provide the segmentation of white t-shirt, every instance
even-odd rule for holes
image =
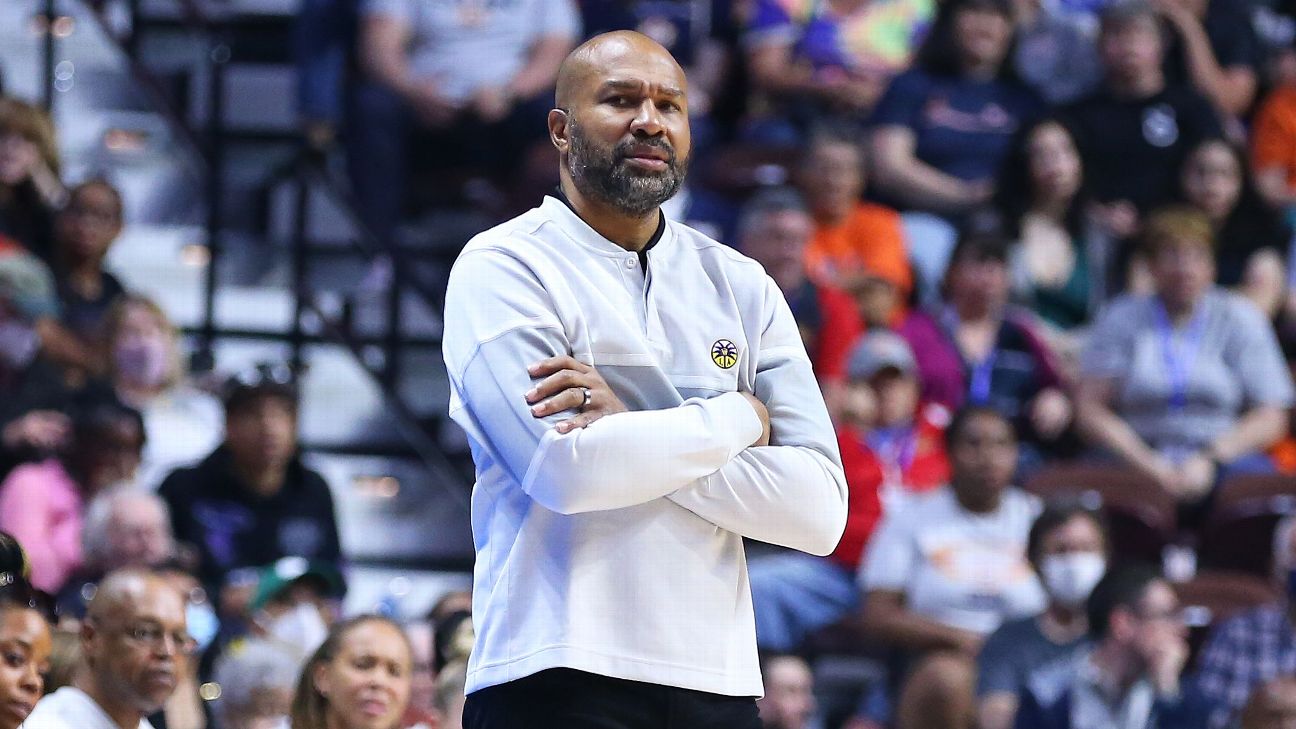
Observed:
[[[21,725],[21,729],[120,729],[91,697],[79,689],[72,686],[65,686],[41,699],[25,722]],[[153,729],[152,725],[145,719],[141,719],[137,729]]]
[[[904,592],[907,609],[948,626],[988,635],[1006,620],[1038,614],[1046,605],[1046,596],[1025,555],[1029,530],[1041,507],[1037,498],[1012,487],[1006,491],[996,512],[978,515],[962,508],[949,486],[910,502],[906,509],[886,515],[867,548],[859,577],[862,589]]]
[[[783,296],[757,263],[683,225],[667,221],[644,269],[637,255],[601,237],[560,200],[548,197],[540,207],[472,239],[454,264],[447,291],[443,350],[451,387],[450,414],[468,435],[478,475],[471,502],[476,555],[472,606],[476,638],[467,676],[468,693],[557,666],[614,677],[734,696],[762,694],[743,536],[822,555],[834,550],[846,522],[846,488],[835,436],[795,322]],[[593,365],[629,411],[605,416],[587,428],[560,435],[553,425],[576,414],[570,411],[541,420],[532,417],[524,395],[535,385],[526,367],[555,354]],[[770,413],[772,446],[749,447],[762,433],[753,407],[740,392],[756,393]]]

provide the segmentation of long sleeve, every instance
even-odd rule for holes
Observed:
[[[833,428],[789,307],[770,280],[766,288],[767,310],[773,313],[762,333],[755,380],[755,394],[768,408],[771,424],[771,446],[746,449],[717,471],[667,498],[719,527],[753,539],[792,548],[822,556],[832,552],[843,534],[847,513],[847,488]]]
[[[707,399],[691,399],[674,408],[607,415],[586,428],[560,435],[552,425],[572,415],[564,412],[544,419],[533,418],[524,394],[534,385],[526,367],[546,357],[571,354],[571,347],[544,286],[523,264],[500,250],[480,250],[461,257],[451,274],[446,303],[444,350],[452,387],[451,415],[467,432],[476,450],[502,465],[529,496],[548,510],[566,514],[623,508],[655,500],[717,471],[760,436],[761,424],[750,404],[738,392]]]

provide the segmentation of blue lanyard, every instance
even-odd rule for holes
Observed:
[[[1170,388],[1170,409],[1181,410],[1187,406],[1188,385],[1190,372],[1198,353],[1205,329],[1205,317],[1200,303],[1198,310],[1184,329],[1181,337],[1176,339],[1175,330],[1163,303],[1158,298],[1154,309],[1157,330],[1167,377]]]
[[[990,403],[993,374],[998,354],[998,333],[996,333],[995,344],[980,362],[971,363],[968,378],[967,402],[972,405],[986,405]],[[946,307],[942,313],[941,320],[949,338],[958,350],[956,333],[959,323],[959,317],[952,307]]]

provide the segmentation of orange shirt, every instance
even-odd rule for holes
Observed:
[[[806,272],[817,281],[830,285],[841,285],[843,275],[861,268],[894,284],[906,295],[912,287],[912,273],[909,265],[900,216],[895,210],[878,204],[860,203],[842,224],[830,227],[818,226],[805,253]]]
[[[1254,168],[1259,171],[1278,167],[1286,172],[1288,186],[1296,189],[1296,88],[1284,86],[1276,89],[1264,100],[1254,120],[1252,136],[1252,151]]]

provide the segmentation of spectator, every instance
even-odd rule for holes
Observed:
[[[22,548],[13,537],[0,532],[0,576],[5,577],[0,587],[0,647],[5,655],[4,668],[0,672],[0,719],[0,729],[19,729],[41,696],[44,688],[43,676],[52,652],[51,632],[48,617],[39,610],[37,597],[24,577],[28,564]]]
[[[1152,214],[1142,235],[1156,293],[1151,295],[1125,295],[1115,300],[1094,326],[1081,362],[1082,375],[1077,397],[1080,428],[1095,447],[1153,478],[1183,502],[1199,503],[1220,479],[1233,473],[1273,471],[1273,463],[1263,451],[1281,438],[1286,428],[1285,409],[1292,405],[1293,384],[1270,325],[1249,301],[1214,288],[1213,229],[1206,215],[1189,207],[1170,207]]]
[[[997,232],[966,232],[953,252],[944,287],[946,303],[932,315],[916,311],[898,329],[916,355],[924,399],[955,411],[965,403],[992,407],[1010,420],[1026,440],[1027,448],[1023,449],[1023,466],[1034,466],[1040,455],[1038,449],[1056,442],[1071,422],[1071,402],[1063,392],[1061,375],[1052,352],[1038,332],[1032,314],[1009,305],[1008,245]]]
[[[267,642],[251,640],[242,642],[223,654],[216,664],[213,679],[221,691],[214,711],[221,729],[269,729],[277,727],[286,727],[301,662],[295,654],[281,647]]]
[[[1187,631],[1173,587],[1151,569],[1134,566],[1113,569],[1095,586],[1087,608],[1090,634],[1096,646],[1073,672],[1069,684],[1054,694],[1041,696],[1028,692],[1023,695],[1015,726],[1019,729],[1087,729],[1091,727],[1121,727],[1143,729],[1195,729],[1204,726],[1202,709],[1190,692],[1180,691],[1180,673],[1188,656]]]
[[[1137,232],[1140,214],[1174,197],[1175,175],[1188,151],[1204,138],[1220,136],[1221,128],[1215,111],[1206,100],[1187,86],[1168,84],[1162,66],[1164,43],[1158,11],[1145,0],[1111,3],[1103,12],[1099,48],[1105,71],[1104,85],[1097,93],[1065,110],[1064,116],[1080,150],[1090,190],[1098,204],[1095,211],[1105,229],[1123,239]]]
[[[296,557],[287,557],[260,569],[258,582],[248,605],[254,635],[290,650],[303,662],[323,643],[338,611],[337,602],[343,594],[342,576],[334,566],[323,562],[311,563]]]
[[[446,665],[437,676],[437,705],[442,723],[435,729],[462,729],[467,667],[467,659],[456,660]]]
[[[121,401],[141,409],[150,438],[143,453],[138,484],[153,489],[174,469],[193,465],[220,445],[224,426],[219,401],[195,386],[186,378],[180,333],[163,310],[152,299],[132,294],[121,297],[107,315],[106,339],[111,361],[109,371],[114,392]]]
[[[172,695],[186,663],[197,647],[186,631],[184,604],[179,592],[163,578],[145,571],[129,570],[114,573],[104,580],[89,606],[87,617],[81,628],[81,663],[72,683],[39,701],[23,729],[153,729],[145,717],[159,710]]]
[[[1229,618],[1213,628],[1203,647],[1199,658],[1195,686],[1212,705],[1208,726],[1215,729],[1233,726],[1250,698],[1270,680],[1290,675],[1296,665],[1296,577],[1296,515],[1282,518],[1275,530],[1272,555],[1273,579],[1282,597],[1277,602],[1250,610]]]
[[[352,130],[349,160],[362,218],[382,240],[388,240],[404,207],[409,153],[427,148],[439,170],[468,164],[498,177],[515,171],[519,160],[540,137],[560,64],[580,36],[579,15],[573,0],[523,0],[431,8],[414,0],[368,0],[362,9],[358,60],[372,83],[356,88],[357,118]],[[416,130],[421,135],[416,146],[410,137]]]
[[[385,618],[365,615],[337,624],[302,670],[292,705],[291,724],[294,728],[367,729],[396,729],[408,703],[410,688],[411,652],[407,639],[398,625]]]
[[[326,150],[334,144],[344,117],[344,90],[350,87],[348,72],[354,61],[360,0],[307,0],[298,8],[293,29],[292,50],[297,72],[297,109],[301,127],[308,144],[316,150]]]
[[[0,103],[0,234],[11,238],[48,262],[51,258],[54,211],[60,207],[66,194],[59,178],[59,161],[53,125],[48,116],[36,107],[12,98],[1,98]]]
[[[1251,110],[1258,84],[1257,71],[1262,61],[1259,43],[1252,25],[1251,9],[1248,5],[1224,0],[1157,0],[1156,5],[1173,33],[1173,41],[1177,46],[1167,55],[1168,77],[1171,82],[1191,84],[1225,114],[1233,118],[1241,118]]]
[[[1094,89],[1101,80],[1101,64],[1091,37],[1082,20],[1059,10],[1058,3],[1048,0],[1015,0],[1018,43],[1013,58],[1014,70],[1023,81],[1051,106],[1074,102]]]
[[[867,273],[890,284],[903,299],[908,296],[913,284],[900,217],[894,210],[881,205],[861,201],[866,185],[864,152],[858,142],[839,131],[822,130],[810,138],[798,170],[798,182],[814,218],[815,226],[814,236],[806,250],[806,269],[816,281],[841,289],[848,288],[854,278]]]
[[[787,299],[815,368],[816,374],[827,391],[826,398],[832,400],[831,394],[845,375],[845,361],[851,345],[860,330],[858,316],[849,297],[837,289],[816,281],[806,274],[805,252],[812,236],[813,222],[800,196],[793,190],[782,188],[760,192],[744,207],[739,226],[741,249],[761,264]]]
[[[765,694],[757,703],[762,724],[765,729],[809,729],[811,720],[816,708],[814,693],[813,677],[810,668],[802,658],[787,654],[767,656],[762,662],[761,671],[765,686]]]
[[[757,0],[751,4],[743,43],[752,84],[774,110],[773,128],[753,135],[765,141],[788,141],[814,121],[829,115],[858,118],[869,114],[893,76],[907,69],[936,12],[935,0],[903,0],[884,2],[873,0],[829,0],[825,2],[788,2],[784,0]]]
[[[1244,152],[1222,139],[1209,139],[1196,146],[1186,160],[1180,176],[1180,185],[1184,200],[1207,214],[1211,221],[1217,243],[1215,256],[1218,285],[1237,290],[1270,318],[1276,315],[1285,298],[1287,273],[1284,261],[1292,238],[1291,230],[1276,210],[1270,208],[1255,189]]]
[[[225,442],[196,466],[175,471],[164,480],[158,491],[169,504],[176,539],[194,546],[200,556],[199,574],[209,590],[223,583],[231,569],[269,564],[284,556],[296,556],[338,564],[341,555],[331,492],[321,476],[303,465],[297,449],[297,391],[287,367],[263,366],[231,379],[225,390]]]
[[[104,403],[90,407],[74,419],[72,444],[64,456],[21,466],[11,472],[0,486],[0,528],[10,532],[26,546],[33,561],[32,583],[38,588],[56,594],[83,563],[81,540],[85,503],[110,486],[130,481],[134,475],[145,438],[143,422],[138,412],[116,404]]]
[[[867,549],[859,579],[865,592],[863,618],[867,631],[879,640],[907,652],[912,668],[903,682],[897,705],[897,725],[903,729],[971,727],[974,720],[974,659],[985,637],[1007,620],[1036,614],[1045,607],[1045,596],[1026,559],[1027,534],[1040,506],[1036,499],[1010,486],[1017,457],[1013,427],[1001,414],[983,407],[969,407],[956,414],[945,434],[953,472],[949,484],[909,507],[886,515]]]
[[[1241,729],[1286,729],[1296,725],[1296,678],[1286,677],[1275,679],[1258,688],[1253,694],[1241,719]]]
[[[68,204],[55,218],[52,258],[58,288],[62,323],[88,346],[100,348],[105,338],[105,321],[112,304],[125,293],[125,288],[115,276],[104,269],[104,261],[113,243],[120,234],[123,222],[123,202],[120,194],[107,180],[95,179],[77,186],[70,192]]]
[[[1037,694],[1049,691],[1048,682],[1066,681],[1067,672],[1049,669],[1058,664],[1072,665],[1076,657],[1088,648],[1087,639],[1088,626],[1084,608],[1090,593],[1105,572],[1108,546],[1105,530],[1098,514],[1076,505],[1052,505],[1045,508],[1032,527],[1028,539],[1027,554],[1049,598],[1048,607],[1039,615],[1005,623],[988,638],[978,657],[978,716],[980,729],[1010,729],[1014,724],[1020,694],[1030,685]],[[1058,692],[1066,686],[1055,686]]]
[[[413,661],[412,665],[410,703],[400,724],[406,729],[439,729],[437,701],[437,672],[434,667],[434,649],[435,637],[433,625],[429,620],[407,622],[404,629],[411,646]]]
[[[1289,82],[1274,88],[1261,104],[1253,120],[1251,135],[1251,151],[1258,189],[1270,204],[1289,211],[1296,202],[1296,83]]]
[[[1024,129],[1015,141],[1001,171],[997,201],[1007,233],[1014,241],[1009,262],[1013,298],[1030,308],[1043,321],[1064,333],[1084,326],[1106,297],[1110,237],[1098,228],[1087,212],[1086,176],[1073,136],[1062,121],[1047,119]]]
[[[895,78],[873,114],[872,158],[878,190],[908,209],[958,216],[990,200],[995,177],[1012,135],[1040,110],[1035,95],[1015,80],[1009,60],[1013,46],[1013,11],[1009,0],[953,0],[942,4],[934,26],[917,59],[915,68]]]
[[[85,563],[68,581],[57,598],[61,616],[81,619],[98,582],[107,573],[126,568],[152,568],[160,566],[177,555],[166,504],[154,493],[125,486],[116,486],[99,493],[91,499],[85,511],[81,540]]]

